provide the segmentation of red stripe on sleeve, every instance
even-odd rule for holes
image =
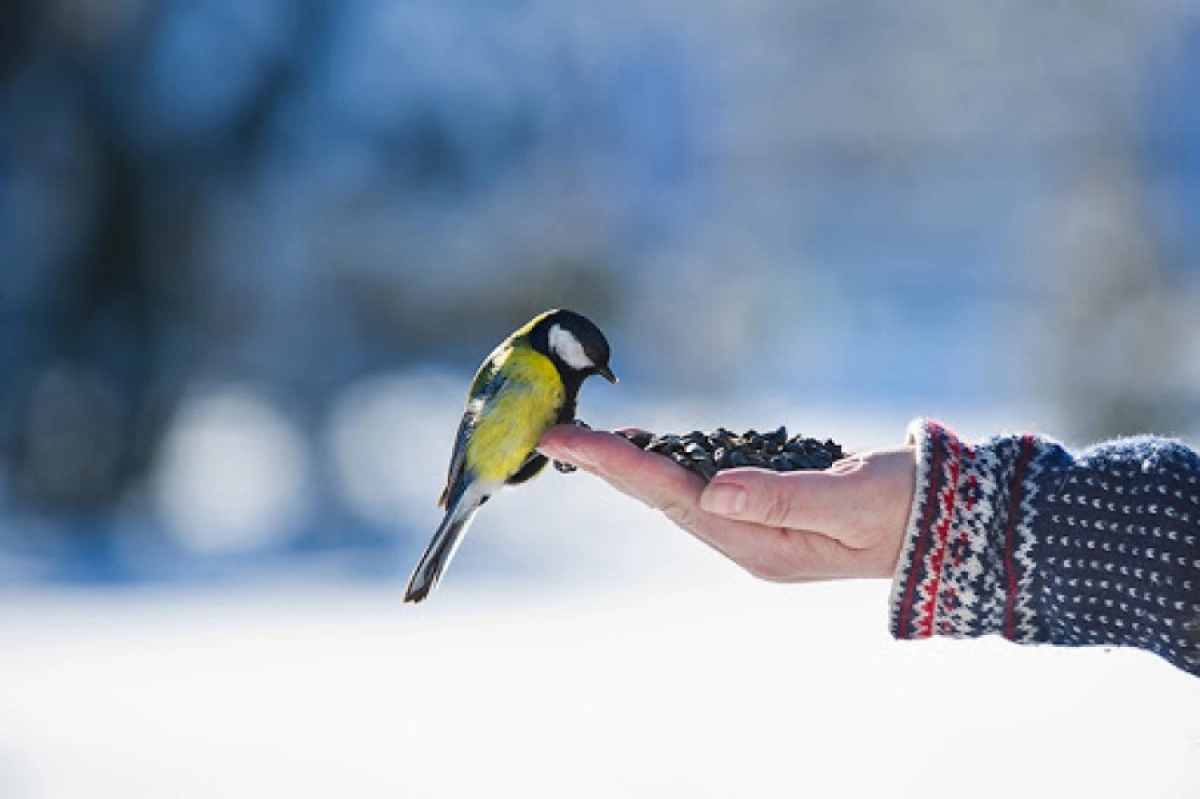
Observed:
[[[940,496],[941,515],[933,538],[935,548],[931,551],[929,577],[931,584],[928,598],[922,605],[922,614],[918,621],[919,633],[928,636],[932,636],[937,607],[937,601],[947,548],[951,524],[954,518],[954,505],[961,468],[960,449],[960,442],[955,438],[950,441],[952,448],[951,458],[948,463],[950,477]]]

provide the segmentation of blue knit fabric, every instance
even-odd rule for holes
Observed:
[[[906,538],[892,588],[891,631],[897,638],[972,637],[995,633],[1017,642],[1138,647],[1155,653],[1188,672],[1200,675],[1200,454],[1178,441],[1150,436],[1104,443],[1074,456],[1053,440],[1030,434],[1000,436],[976,445],[966,444],[949,429],[933,421],[921,420],[910,425],[910,439],[920,450],[918,482]]]

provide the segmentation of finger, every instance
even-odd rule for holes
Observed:
[[[662,455],[643,451],[618,435],[560,424],[550,429],[543,437],[538,448],[544,455],[571,463],[604,479],[619,490],[657,509],[665,511],[675,520],[687,514],[686,508],[696,509],[703,481]]]
[[[781,530],[753,524],[742,524],[699,511],[699,498],[705,482],[664,455],[644,451],[619,436],[575,428],[555,427],[542,438],[539,448],[544,454],[571,462],[603,479],[618,490],[662,512],[673,522],[703,542],[757,574],[766,572],[775,561],[782,539]]]
[[[603,479],[618,490],[664,512],[667,517],[698,539],[763,579],[781,581],[820,579],[842,576],[862,576],[863,570],[856,562],[858,553],[826,535],[745,521],[738,521],[704,512],[698,506],[704,482],[665,456],[646,452],[613,434],[560,425],[548,431],[539,445],[539,450],[549,457],[570,462]]]
[[[816,531],[836,538],[842,528],[854,484],[845,474],[816,471],[779,473],[762,469],[744,468],[721,472],[710,483],[700,497],[700,507],[707,512],[732,519],[788,529]]]

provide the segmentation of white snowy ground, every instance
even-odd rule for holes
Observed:
[[[1194,797],[1200,795],[1200,683],[1145,655],[1018,648],[998,641],[895,643],[882,630],[883,585],[770,587],[715,570],[702,578],[575,593],[533,592],[498,597],[483,583],[415,611],[399,609],[394,591],[290,588],[220,597],[170,594],[5,597],[0,632],[0,796],[12,799],[95,797],[653,796]]]
[[[615,796],[1164,797],[1200,797],[1200,682],[1141,652],[1018,647],[998,640],[894,643],[886,633],[887,584],[879,582],[783,586],[755,582],[641,507],[613,495],[585,475],[549,475],[488,505],[445,583],[427,604],[413,609],[398,602],[408,563],[397,563],[395,585],[354,585],[310,575],[240,588],[0,592],[0,798],[71,799],[78,797],[611,797]],[[899,439],[901,419],[885,419],[852,445]],[[496,559],[533,573],[521,580],[486,567]],[[848,427],[813,425],[836,436]]]

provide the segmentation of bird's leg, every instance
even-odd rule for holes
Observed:
[[[553,463],[555,469],[560,473],[567,474],[577,471],[577,467],[568,463],[554,460]],[[571,420],[570,424],[590,430],[590,425],[577,418],[576,418]]]

